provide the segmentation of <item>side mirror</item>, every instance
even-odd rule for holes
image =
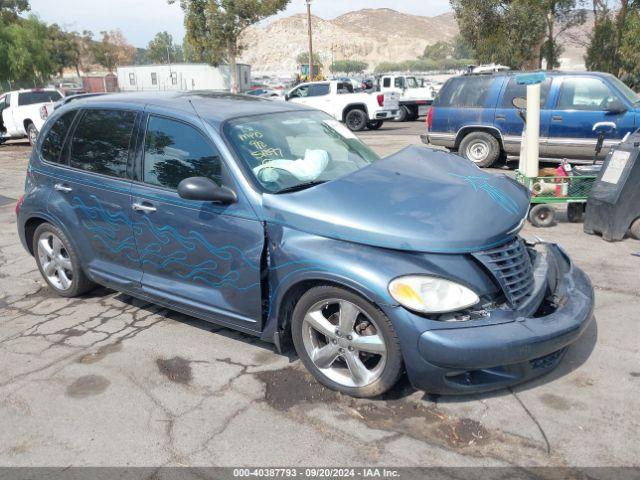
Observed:
[[[237,197],[235,192],[227,187],[217,185],[212,179],[205,177],[191,177],[182,180],[179,184],[177,191],[179,196],[184,199],[219,203],[227,205],[237,202]]]
[[[285,93],[284,97],[285,101],[289,101],[291,97],[292,96],[288,93]]]
[[[621,101],[616,99],[611,102],[607,105],[607,113],[609,114],[616,115],[626,113],[628,109],[627,108]]]
[[[521,110],[525,110],[526,109],[527,101],[524,97],[514,97],[512,101],[512,105],[516,108]]]

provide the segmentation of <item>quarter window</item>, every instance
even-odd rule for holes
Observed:
[[[492,84],[496,77],[479,75],[473,76],[456,77],[447,81],[434,101],[434,106],[461,108],[461,107],[474,108],[480,108],[484,106],[490,92]]]
[[[76,114],[76,111],[71,111],[66,113],[56,120],[55,122],[48,132],[46,137],[43,142],[42,149],[42,157],[47,161],[56,163],[61,161],[60,157],[66,136]]]
[[[618,99],[611,91],[608,86],[598,79],[594,78],[568,78],[563,81],[557,108],[563,110],[574,110],[603,111],[608,110],[610,104]]]
[[[145,147],[143,181],[150,184],[175,189],[183,179],[191,177],[208,177],[220,185],[222,182],[222,163],[218,152],[199,131],[192,127],[180,122],[164,118],[151,116],[149,120],[145,141]]]
[[[82,117],[74,133],[71,144],[70,164],[73,167],[105,175],[121,178],[125,178],[129,154],[129,149],[136,116],[136,112],[109,110],[87,110]]]

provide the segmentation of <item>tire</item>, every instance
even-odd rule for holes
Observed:
[[[39,133],[37,129],[33,123],[29,123],[26,130],[28,139],[31,146],[34,146],[37,140],[38,134]]]
[[[462,156],[473,162],[478,166],[484,168],[492,166],[500,156],[501,150],[498,140],[492,135],[488,133],[479,131],[475,131],[468,134],[463,138],[459,146],[459,151]]]
[[[370,130],[379,130],[382,126],[384,122],[382,121],[372,121],[368,123],[367,126]]]
[[[579,223],[583,221],[584,217],[584,204],[580,203],[568,203],[567,208],[567,217],[569,222],[575,223]]]
[[[380,395],[394,386],[402,373],[402,359],[399,342],[392,324],[383,312],[374,305],[356,294],[341,288],[330,286],[319,286],[311,289],[302,296],[294,308],[291,327],[294,346],[299,357],[309,372],[321,383],[331,389],[356,397],[368,398]],[[344,312],[344,325],[340,328],[339,316]],[[367,350],[356,348],[359,346]]]
[[[542,228],[546,228],[552,226],[555,221],[555,210],[552,206],[544,204],[539,204],[532,207],[529,213],[529,219],[532,225],[536,227]]]
[[[419,116],[417,107],[415,107],[410,110],[408,118],[408,121],[414,121],[418,120]]]
[[[361,131],[365,129],[367,125],[368,121],[368,117],[367,113],[363,110],[359,109],[352,109],[346,114],[345,118],[345,122],[348,128],[352,131]]]
[[[637,218],[631,225],[630,230],[630,234],[634,239],[639,240],[640,240],[640,218]]]
[[[406,122],[409,116],[409,112],[405,106],[400,106],[398,113],[395,119],[396,122]]]
[[[42,223],[34,232],[32,247],[38,268],[41,274],[47,283],[60,297],[77,297],[94,288],[95,284],[88,279],[82,269],[77,255],[64,233],[58,228],[48,223]],[[70,284],[65,286],[64,277]],[[50,268],[56,268],[52,273]],[[48,251],[44,243],[48,246]],[[53,265],[49,266],[52,261]]]

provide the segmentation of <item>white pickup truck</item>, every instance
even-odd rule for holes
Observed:
[[[9,139],[27,137],[33,146],[41,129],[49,113],[53,111],[53,103],[61,99],[62,95],[57,89],[31,89],[8,92],[0,95],[0,144]]]
[[[400,109],[396,120],[401,122],[417,120],[419,116],[425,116],[428,112],[428,107],[432,104],[435,94],[434,90],[429,87],[422,87],[416,78],[412,76],[389,74],[391,75],[384,75],[378,78],[378,90],[383,93],[391,91],[399,92],[400,96]]]
[[[354,93],[353,87],[350,82],[338,81],[324,81],[299,84],[285,95],[285,100],[316,108],[325,112],[342,122],[352,131],[361,131],[368,127],[373,130],[379,129],[385,120],[395,120],[399,107],[399,96],[398,92],[372,93]]]

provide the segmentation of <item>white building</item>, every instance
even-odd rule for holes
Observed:
[[[231,85],[231,72],[228,65],[220,65],[216,67],[205,64],[185,64],[130,65],[117,68],[118,84],[120,91],[127,91],[208,90],[230,91]],[[239,91],[249,90],[251,84],[251,66],[244,64],[237,64]]]

